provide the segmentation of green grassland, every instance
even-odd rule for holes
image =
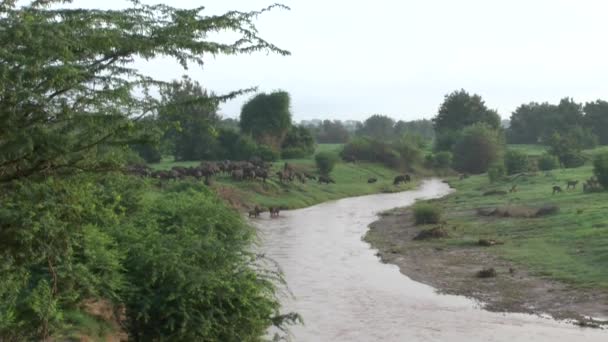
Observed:
[[[450,179],[449,183],[458,191],[438,202],[444,210],[447,225],[455,227],[452,238],[440,242],[455,247],[471,248],[481,238],[497,239],[506,243],[487,250],[526,267],[536,274],[567,282],[578,287],[586,287],[608,289],[608,193],[583,193],[580,183],[576,190],[565,190],[567,180],[578,180],[582,182],[592,176],[591,165],[575,169],[555,170],[547,173],[541,172],[524,176],[490,185],[487,175],[474,176],[464,180]],[[476,208],[491,208],[509,206],[523,206],[538,207],[547,204],[559,205],[560,213],[540,218],[491,218],[478,216]],[[517,184],[520,191],[503,196],[483,196],[484,192],[495,189],[508,190],[513,184]],[[556,184],[564,189],[564,193],[552,195],[552,188]]]
[[[327,185],[311,181],[304,184],[297,181],[289,184],[281,184],[274,174],[287,162],[299,170],[315,174],[315,163],[312,157],[304,159],[281,160],[273,163],[272,176],[266,183],[259,181],[233,181],[228,175],[219,175],[214,178],[214,186],[221,195],[235,205],[249,208],[256,205],[266,208],[272,206],[277,206],[290,209],[300,208],[332,200],[349,197],[384,192],[404,191],[413,188],[417,182],[398,186],[392,184],[394,177],[399,173],[380,164],[363,162],[351,163],[338,162],[331,174],[336,183]],[[174,166],[197,166],[199,162],[173,162],[169,160],[164,160],[160,163],[151,165],[152,168],[158,170],[169,169]],[[337,154],[343,146],[339,144],[319,144],[316,152],[333,152]],[[368,184],[367,180],[372,177],[378,179],[376,183]]]

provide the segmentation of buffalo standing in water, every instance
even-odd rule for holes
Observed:
[[[411,178],[409,174],[405,174],[407,175],[400,175],[395,177],[394,180],[393,184],[395,185],[399,185],[401,183],[406,183],[411,181]]]
[[[276,217],[278,217],[280,212],[280,208],[278,207],[270,207],[269,210],[270,216],[271,218]]]

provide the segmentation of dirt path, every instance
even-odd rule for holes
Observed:
[[[583,325],[596,326],[597,321],[586,319],[587,315],[603,320],[608,320],[608,294],[597,291],[574,289],[566,285],[532,275],[514,265],[495,256],[488,252],[489,247],[453,245],[437,241],[413,241],[413,238],[423,229],[413,225],[412,210],[405,208],[384,212],[379,220],[371,224],[365,240],[379,251],[379,255],[384,262],[397,265],[403,273],[412,279],[435,287],[439,292],[467,296],[481,301],[487,310],[500,312],[545,313],[559,319],[574,319]],[[480,279],[476,277],[476,272],[487,267],[494,267],[498,275],[494,278]]]

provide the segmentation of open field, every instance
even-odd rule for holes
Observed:
[[[336,183],[327,185],[311,181],[304,184],[297,181],[289,184],[281,184],[274,173],[282,168],[284,163],[287,162],[300,170],[315,173],[315,163],[312,157],[307,159],[301,159],[281,160],[273,163],[272,176],[266,183],[258,181],[251,182],[245,181],[233,181],[228,175],[221,175],[214,177],[214,186],[220,195],[234,206],[248,208],[258,205],[262,207],[277,206],[290,209],[300,208],[331,200],[354,196],[383,192],[405,191],[414,187],[417,181],[407,185],[393,186],[392,182],[398,172],[380,164],[363,162],[351,163],[338,162],[331,174]],[[164,159],[162,163],[150,165],[156,170],[169,169],[174,166],[197,166],[199,162],[172,162]],[[319,144],[316,153],[323,151],[338,153],[343,145],[337,144]],[[368,184],[367,180],[372,177],[379,179],[376,183]]]
[[[567,180],[578,180],[582,182],[592,176],[592,167],[587,166],[575,169],[554,170],[552,172],[520,177],[515,180],[490,185],[487,176],[476,176],[462,181],[451,179],[450,184],[458,191],[439,202],[444,209],[448,223],[458,227],[452,239],[444,240],[447,245],[462,246],[473,245],[481,238],[491,238],[505,242],[504,245],[494,247],[490,251],[505,258],[526,266],[537,274],[566,282],[581,287],[594,287],[608,289],[608,219],[607,215],[608,203],[608,193],[583,194],[580,183],[575,190],[565,190]],[[560,208],[559,213],[539,218],[491,218],[477,216],[476,208],[493,208],[503,206],[520,206],[539,207],[546,204],[554,204]],[[503,196],[483,196],[482,193],[493,189],[508,190],[513,184],[517,184],[519,192]],[[551,189],[554,185],[559,185],[564,189],[564,193],[552,195]]]

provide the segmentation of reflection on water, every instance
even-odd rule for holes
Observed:
[[[295,311],[303,316],[306,325],[293,327],[295,341],[510,341],[608,341],[608,331],[585,329],[529,315],[491,313],[480,309],[474,302],[463,297],[436,294],[433,288],[411,280],[400,273],[396,266],[381,263],[369,245],[361,240],[369,224],[375,220],[377,212],[412,204],[416,199],[441,197],[450,191],[447,185],[437,180],[431,180],[424,183],[419,190],[393,194],[385,194],[351,198],[323,204],[304,209],[280,213],[282,217],[271,220],[266,216],[254,222],[260,231],[263,252],[280,265],[293,296],[283,298],[284,311]]]

